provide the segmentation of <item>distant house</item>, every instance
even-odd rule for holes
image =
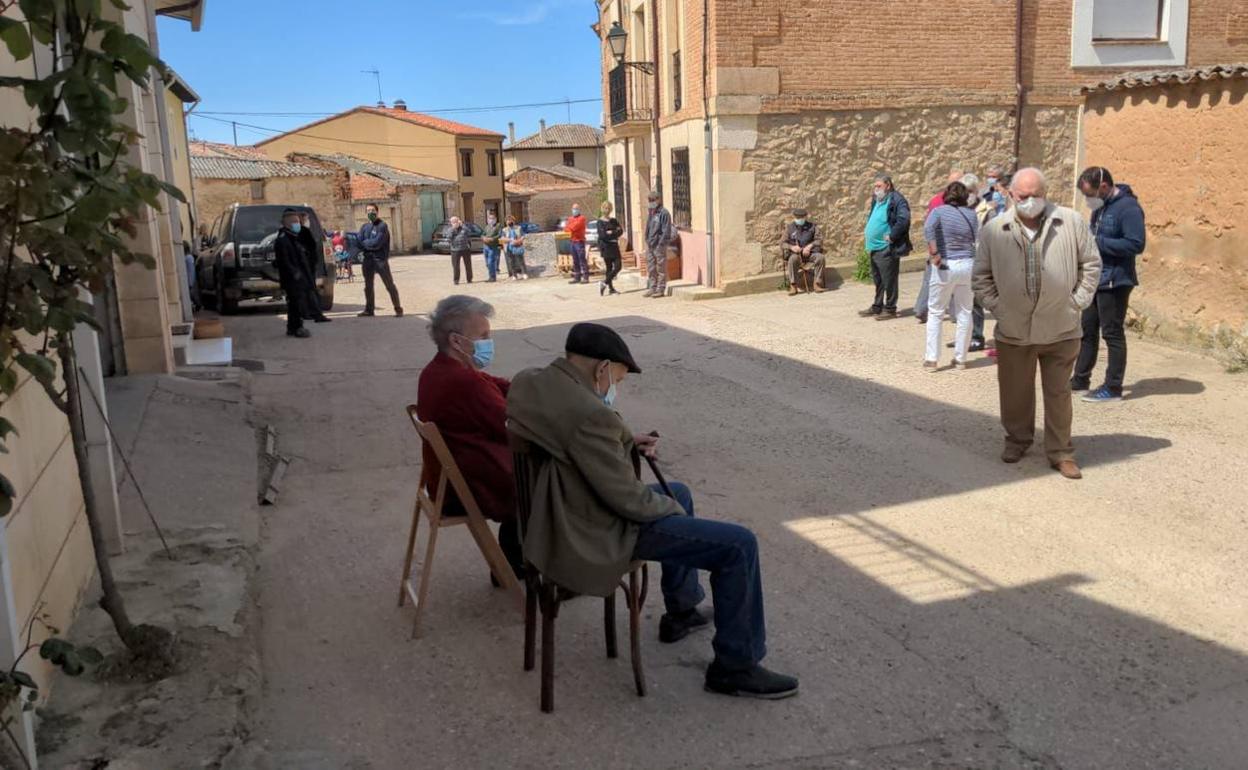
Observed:
[[[485,129],[407,110],[403,102],[398,100],[393,107],[358,107],[259,142],[256,146],[272,160],[284,160],[292,153],[344,155],[411,173],[456,182],[459,193],[446,201],[446,214],[459,214],[469,221],[481,220],[487,209],[501,215],[505,208],[505,195],[503,183],[502,135]]]
[[[512,127],[510,142],[503,148],[504,158],[504,172],[509,175],[524,167],[540,167],[561,166],[574,167],[596,176],[600,174],[605,160],[604,135],[600,129],[584,124],[556,124],[548,127],[543,119],[538,132],[518,140],[514,138],[514,123]]]
[[[338,209],[332,181],[333,171],[302,164],[270,160],[259,154],[248,157],[242,148],[231,148],[229,155],[198,142],[191,145],[191,172],[194,180],[197,222],[210,233],[215,231],[214,225],[230,206],[236,204],[306,204],[312,206],[328,227],[330,215]]]
[[[573,203],[580,203],[587,215],[595,215],[602,199],[598,176],[578,168],[560,165],[541,167],[536,166],[521,168],[507,176],[507,184],[532,194],[528,202],[528,220],[547,228],[554,228],[561,217],[568,216]]]

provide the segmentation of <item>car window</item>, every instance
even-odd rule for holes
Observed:
[[[214,222],[210,234],[213,239],[214,243],[218,243],[222,242],[223,236],[223,225],[227,217],[224,211]]]
[[[233,236],[237,243],[260,243],[267,236],[275,233],[281,228],[281,214],[288,207],[279,205],[240,207],[234,210]],[[290,207],[309,214],[310,227],[315,238],[319,239],[323,237],[319,221],[315,211],[306,207]]]

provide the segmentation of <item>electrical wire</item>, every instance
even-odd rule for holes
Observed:
[[[431,109],[408,109],[408,111],[426,114],[438,114],[492,112],[506,110],[602,102],[601,97],[581,99],[553,101],[521,104]],[[195,114],[210,115],[256,117],[327,117],[339,114],[335,112],[273,112],[251,111],[200,111]]]

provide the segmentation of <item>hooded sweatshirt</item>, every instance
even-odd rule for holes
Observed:
[[[1130,186],[1118,184],[1118,193],[1106,201],[1102,207],[1091,214],[1090,225],[1103,262],[1098,290],[1104,290],[1137,285],[1136,258],[1145,249],[1146,235],[1144,213]]]

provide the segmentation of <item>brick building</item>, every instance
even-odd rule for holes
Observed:
[[[892,172],[899,188],[921,207],[953,166],[982,170],[989,162],[1040,166],[1050,174],[1054,198],[1073,199],[1081,84],[1135,69],[1199,66],[1248,59],[1243,0],[965,0],[956,4],[893,0],[870,4],[834,0],[599,0],[609,190],[634,237],[643,224],[645,194],[657,183],[682,232],[683,277],[735,291],[777,268],[777,243],[788,209],[803,205],[822,226],[831,261],[850,261],[859,249],[871,176],[880,169]]]

